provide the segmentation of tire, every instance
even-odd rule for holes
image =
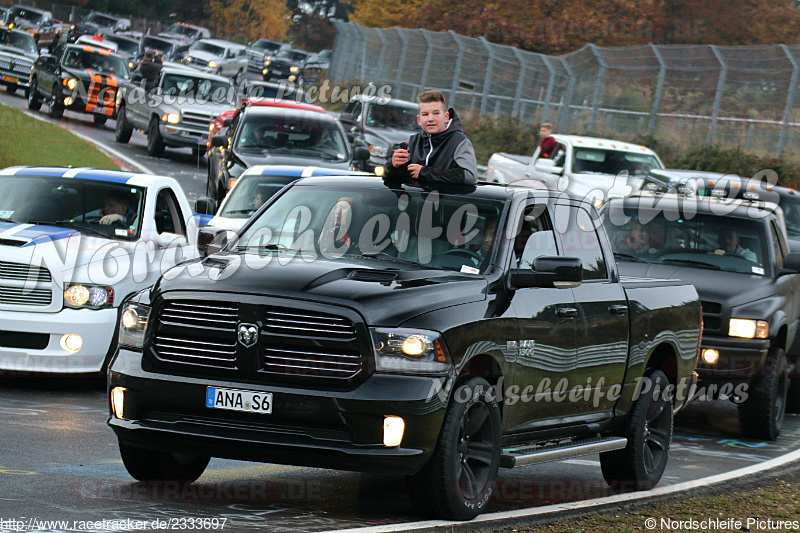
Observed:
[[[764,440],[775,440],[781,432],[787,405],[787,396],[789,389],[789,382],[786,358],[782,348],[777,347],[770,350],[766,367],[762,375],[752,380],[748,389],[748,397],[738,407],[740,429],[743,435],[750,438]]]
[[[119,442],[119,448],[123,463],[129,474],[136,479],[143,482],[158,480],[174,480],[191,483],[200,477],[210,461],[210,457],[178,454],[157,450],[135,447]]]
[[[93,115],[93,122],[96,127],[102,127],[107,121],[108,117],[100,115]]]
[[[28,91],[28,100],[27,105],[28,109],[34,111],[38,111],[42,105],[42,101],[41,96],[38,91],[37,80],[34,78],[31,82],[30,87]]]
[[[660,480],[666,466],[673,429],[673,408],[671,399],[665,399],[665,389],[669,384],[667,377],[661,370],[655,370],[646,375],[651,381],[652,386],[649,390],[642,392],[633,405],[622,436],[627,437],[628,443],[624,449],[601,453],[600,458],[602,474],[608,485],[618,492],[627,492],[652,489]]]
[[[791,379],[788,391],[786,403],[786,412],[789,413],[796,414],[800,413],[800,376],[793,376]]]
[[[49,104],[48,116],[54,119],[58,119],[62,117],[64,112],[63,102],[61,100],[61,92],[58,84],[54,84],[53,86]]]
[[[131,137],[133,129],[126,119],[126,109],[124,105],[121,105],[116,119],[115,134],[115,140],[120,143],[128,143]]]
[[[469,520],[479,515],[485,508],[492,493],[498,470],[501,452],[501,423],[500,408],[496,400],[487,396],[491,386],[484,378],[473,377],[459,383],[446,413],[436,447],[430,459],[420,472],[407,478],[409,494],[419,510],[426,514],[449,520]],[[462,391],[468,391],[467,401],[457,401],[466,395]]]
[[[147,150],[149,155],[156,157],[161,156],[164,152],[165,146],[159,130],[159,126],[157,118],[153,117],[150,121],[147,134]]]

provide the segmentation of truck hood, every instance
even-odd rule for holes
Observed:
[[[362,315],[370,326],[396,326],[416,315],[452,306],[486,299],[487,282],[482,276],[426,268],[369,258],[345,257],[335,260],[320,258],[312,260],[308,257],[290,257],[286,254],[272,255],[259,259],[255,254],[217,254],[200,263],[196,261],[185,263],[173,271],[168,271],[155,286],[154,295],[179,291],[228,293],[287,298],[340,305],[354,309]],[[203,265],[205,272],[199,275],[192,269]]]
[[[673,265],[627,262],[618,262],[618,268],[621,274],[627,276],[654,278],[679,279],[694,285],[701,300],[717,302],[730,308],[765,298],[774,293],[774,279],[764,276],[697,268],[690,268]],[[736,287],[737,291],[732,291],[730,287]]]
[[[0,49],[0,52],[8,54],[15,56],[19,56],[24,58],[30,60],[31,62],[36,60],[38,56],[30,52],[19,48],[9,46],[5,46]]]
[[[262,154],[242,153],[237,151],[235,155],[245,163],[247,168],[257,165],[287,165],[310,166],[346,170],[350,170],[350,163],[349,159],[334,161],[313,158],[312,156],[295,155],[284,153],[277,153],[273,154],[267,153]]]
[[[390,147],[398,143],[407,142],[411,136],[418,132],[396,128],[378,128],[372,127],[367,130],[369,134],[374,136],[388,143]]]
[[[189,56],[195,58],[200,59],[207,62],[211,61],[215,61],[220,62],[223,58],[220,56],[215,55],[209,52],[193,50],[194,51],[189,51]]]
[[[610,174],[587,173],[585,174],[572,174],[569,179],[567,191],[583,197],[588,193],[596,189],[607,192],[615,185],[618,187],[626,184],[632,189],[629,191],[619,190],[619,194],[630,194],[641,189],[644,182],[644,178],[631,176],[624,178],[621,176]],[[555,176],[556,180],[560,176]]]
[[[159,33],[158,36],[164,38],[180,42],[181,45],[185,45],[192,40],[187,36],[175,33],[168,33]]]
[[[228,102],[224,102],[218,104],[210,101],[200,104],[196,102],[186,101],[179,99],[177,103],[174,102],[170,103],[169,99],[165,99],[164,104],[164,108],[170,108],[163,111],[168,111],[172,110],[176,113],[194,112],[202,115],[209,114],[211,115],[209,120],[214,120],[217,116],[225,111],[229,111],[232,105]]]

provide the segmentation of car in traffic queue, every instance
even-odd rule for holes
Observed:
[[[263,71],[266,66],[266,61],[271,59],[281,49],[291,47],[288,44],[266,39],[259,39],[249,44],[246,50],[246,54],[248,58],[248,72],[252,72],[257,73],[261,78],[265,74]]]
[[[231,231],[238,231],[257,210],[284,187],[300,178],[324,176],[374,176],[373,173],[317,167],[309,167],[286,165],[258,165],[249,168],[238,178],[229,192],[218,206],[212,198],[199,198],[195,204],[195,211],[199,214],[213,214],[205,229],[220,228]]]
[[[139,39],[134,38],[126,35],[116,34],[112,34],[108,35],[104,35],[103,39],[108,42],[115,44],[117,48],[116,52],[124,58],[125,58],[128,63],[129,70],[132,72],[136,67],[138,63],[137,59],[140,45]]]
[[[115,101],[120,83],[130,80],[130,73],[126,60],[121,56],[93,46],[61,43],[52,54],[42,53],[34,63],[30,75],[30,87],[28,93],[28,109],[37,112],[45,101],[49,105],[48,114],[51,118],[60,118],[66,109],[91,115],[96,126],[101,126],[110,118],[116,118]]]
[[[157,35],[161,37],[178,42],[182,47],[186,48],[198,40],[203,39],[208,39],[211,37],[209,29],[205,27],[189,24],[182,22],[174,22]]]
[[[216,39],[202,39],[191,45],[181,61],[188,66],[229,78],[236,84],[243,80],[247,71],[248,62],[245,46],[228,41]]]
[[[370,158],[367,148],[352,145],[341,126],[325,109],[311,104],[247,98],[230,120],[229,125],[225,131],[211,138],[212,149],[208,156],[207,196],[219,205],[238,178],[248,168],[255,165],[290,165],[311,167],[316,166],[342,170],[363,170],[362,165]]]
[[[315,85],[321,80],[323,75],[326,74],[330,66],[330,62],[333,50],[325,49],[316,54],[313,54],[305,64],[302,71],[303,80],[306,85]]]
[[[116,327],[121,306],[131,294],[148,286],[182,257],[191,257],[195,253],[198,222],[177,180],[167,177],[100,169],[53,167],[11,167],[0,170],[0,256],[0,319],[4,327],[0,341],[0,372],[69,373],[101,373],[117,347]]]
[[[15,28],[28,32],[35,40],[38,48],[48,48],[59,42],[63,31],[60,21],[53,19],[52,13],[49,11],[38,9],[23,5],[14,5],[9,8],[5,15],[4,22],[4,26],[10,29]]]
[[[127,18],[119,17],[96,11],[93,11],[83,19],[71,25],[68,34],[68,40],[73,42],[79,37],[86,34],[94,35],[97,34],[108,34],[129,31],[131,27],[131,21]]]
[[[311,56],[310,52],[288,48],[284,48],[277,51],[271,58],[267,58],[264,63],[263,76],[264,81],[275,81],[285,80],[296,83],[298,85],[304,85],[303,70],[304,66]]]
[[[147,90],[140,74],[136,74],[130,82],[126,82],[119,92],[116,103],[117,115],[115,138],[118,143],[129,143],[133,130],[143,131],[147,137],[147,152],[153,156],[160,156],[166,148],[191,148],[195,154],[203,155],[206,150],[206,140],[211,122],[221,113],[235,106],[235,91],[229,79],[178,64],[164,65],[153,88]]]
[[[740,430],[745,437],[772,441],[780,435],[787,406],[793,356],[791,347],[795,345],[800,324],[800,253],[789,250],[781,209],[775,203],[731,198],[642,193],[622,199],[610,199],[602,211],[619,269],[623,275],[677,279],[694,284],[702,304],[704,329],[698,368],[700,391],[713,398],[725,397],[737,403]]]
[[[620,278],[603,226],[593,206],[555,191],[484,184],[423,189],[369,176],[301,178],[274,195],[220,252],[219,244],[207,247],[207,255],[131,298],[122,314],[119,349],[109,369],[109,424],[117,436],[123,465],[139,481],[197,480],[212,457],[406,476],[409,497],[421,513],[451,520],[470,520],[484,511],[494,491],[498,470],[598,453],[602,476],[617,491],[649,490],[659,482],[668,459],[674,413],[689,401],[701,330],[700,304],[693,286],[677,280]]]
[[[0,84],[4,85],[11,94],[21,88],[27,91],[29,86],[31,69],[39,54],[33,37],[28,33],[20,30],[4,28],[0,28]]]
[[[147,50],[151,49],[160,53],[165,61],[169,61],[178,62],[183,59],[188,49],[188,45],[183,45],[179,42],[165,37],[146,35],[139,40],[139,49],[137,53],[137,64],[143,57]]]
[[[360,94],[352,98],[339,116],[339,120],[347,130],[351,132],[358,138],[362,139],[370,151],[369,169],[373,170],[379,167],[383,167],[393,151],[400,143],[407,142],[412,135],[421,131],[417,120],[418,104],[408,101],[370,96]]]

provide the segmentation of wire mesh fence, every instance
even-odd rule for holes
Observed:
[[[412,101],[421,90],[442,89],[453,108],[516,118],[526,122],[553,122],[562,134],[587,132],[610,136],[655,136],[680,146],[715,144],[731,147],[740,146],[779,157],[800,147],[797,89],[800,75],[800,45],[735,46],[673,45],[647,45],[609,48],[590,45],[563,56],[548,56],[453,33],[401,28],[379,29],[333,20],[337,35],[329,74],[333,83],[357,82],[392,86],[392,97]]]

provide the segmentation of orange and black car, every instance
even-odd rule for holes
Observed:
[[[120,80],[129,78],[130,74],[127,63],[122,56],[97,47],[61,44],[53,54],[44,54],[37,59],[31,72],[31,84],[28,101],[28,107],[33,110],[38,110],[44,102],[49,105],[49,115],[53,118],[60,118],[66,109],[92,115],[96,125],[103,125],[108,118],[115,118],[115,102]]]

